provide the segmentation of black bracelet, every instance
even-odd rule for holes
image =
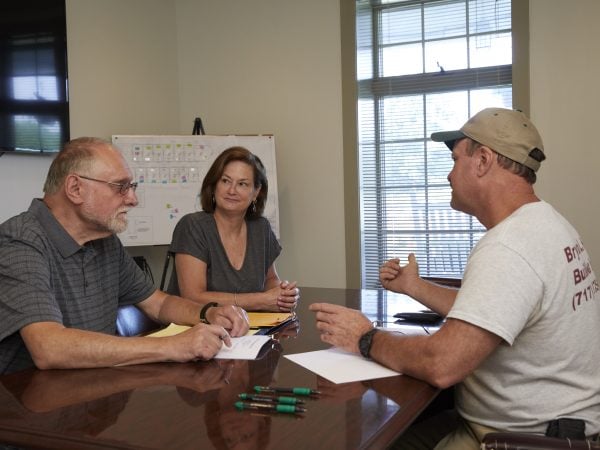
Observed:
[[[201,324],[202,323],[209,324],[211,323],[206,319],[206,313],[209,308],[218,306],[218,302],[210,302],[205,305],[202,308],[199,315]]]

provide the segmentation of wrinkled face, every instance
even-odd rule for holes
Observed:
[[[95,180],[80,178],[87,186],[84,201],[81,206],[81,215],[91,229],[97,232],[111,234],[121,233],[127,229],[127,212],[138,203],[134,188],[129,188],[122,193],[120,187],[106,182],[121,184],[132,182],[131,173],[124,159],[118,151],[111,149],[100,154],[91,173],[79,174]]]
[[[447,177],[452,189],[452,193],[450,205],[453,209],[473,215],[473,209],[474,201],[477,192],[475,183],[477,180],[476,171],[477,161],[476,154],[470,157],[467,153],[467,149],[471,141],[468,139],[461,139],[455,142],[452,152],[453,167]]]
[[[215,187],[215,193],[216,209],[219,209],[230,212],[237,212],[245,214],[246,210],[256,198],[260,190],[254,187],[254,175],[252,167],[244,162],[240,161],[232,161],[226,165],[222,175]]]

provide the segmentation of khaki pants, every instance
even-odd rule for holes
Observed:
[[[463,419],[453,410],[449,410],[438,414],[412,426],[393,443],[389,448],[395,450],[479,450],[481,441],[487,433],[499,431],[499,430],[468,422]]]
[[[499,430],[470,422],[462,419],[457,429],[442,439],[434,448],[436,450],[479,450],[481,447],[481,442],[486,434],[499,431]]]

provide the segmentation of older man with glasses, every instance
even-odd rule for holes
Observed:
[[[51,164],[45,184],[43,199],[34,199],[28,210],[0,225],[0,373],[9,373],[36,365],[39,369],[99,367],[165,361],[186,361],[212,358],[224,344],[230,346],[230,336],[244,335],[248,329],[247,316],[243,310],[234,306],[202,305],[157,290],[128,254],[115,234],[127,229],[127,212],[138,204],[135,192],[137,186],[121,153],[108,142],[95,138],[79,138],[67,143]],[[117,310],[119,306],[135,304],[152,319],[165,323],[171,322],[193,326],[189,330],[176,336],[152,339],[115,336]]]

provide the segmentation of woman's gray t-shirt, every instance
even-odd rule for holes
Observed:
[[[236,270],[230,263],[220,238],[214,216],[202,211],[185,215],[178,223],[174,229],[170,252],[188,254],[199,259],[207,264],[207,291],[244,293],[264,291],[267,272],[281,252],[281,247],[267,219],[263,217],[251,220],[246,220],[247,230],[247,244],[245,258],[240,270]],[[168,293],[180,295],[175,266],[169,284]]]

